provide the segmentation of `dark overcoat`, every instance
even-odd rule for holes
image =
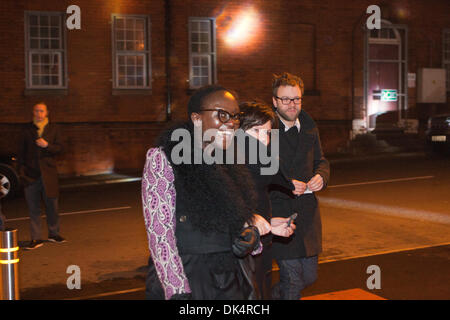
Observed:
[[[60,130],[58,125],[49,122],[45,127],[41,137],[48,142],[47,148],[42,148],[36,145],[36,140],[39,138],[37,133],[38,127],[32,122],[25,126],[22,132],[19,149],[18,159],[19,167],[19,172],[22,182],[25,187],[42,177],[43,183],[47,197],[56,199],[59,195],[59,190],[58,177],[55,157],[62,152],[63,148],[61,138]]]
[[[306,194],[299,196],[294,196],[291,190],[274,185],[270,189],[270,193],[273,217],[287,217],[296,212],[298,216],[295,222],[297,227],[293,235],[289,238],[273,237],[273,254],[275,259],[292,259],[313,256],[319,254],[322,250],[322,229],[320,213],[317,199],[314,193]],[[298,140],[296,144],[289,143],[284,124],[280,121],[280,168],[290,179],[294,179],[307,183],[315,174],[320,174],[324,181],[324,189],[328,183],[330,172],[329,163],[324,157],[321,146],[318,129],[314,121],[303,109],[299,115],[300,131],[296,136]]]

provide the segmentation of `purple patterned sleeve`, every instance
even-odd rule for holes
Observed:
[[[156,268],[157,274],[164,290],[166,299],[170,299],[172,295],[191,292],[187,278],[185,274],[182,262],[177,249],[175,235],[175,199],[176,193],[174,183],[174,178],[173,171],[164,152],[159,148],[151,148],[147,153],[146,161],[143,172],[141,193],[142,197],[143,211],[149,244],[149,249]]]

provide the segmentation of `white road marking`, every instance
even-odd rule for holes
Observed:
[[[398,249],[383,251],[372,253],[354,256],[346,257],[331,259],[326,259],[319,261],[319,264],[346,260],[355,259],[374,256],[387,254],[403,252],[422,249],[437,247],[450,245],[450,241],[445,243],[435,244],[420,246],[409,248]]]
[[[389,206],[358,201],[319,196],[319,200],[322,205],[324,204],[330,206],[343,209],[357,210],[379,214],[413,219],[438,223],[443,224],[450,225],[450,215],[430,211],[410,209],[393,206]]]
[[[141,291],[145,291],[145,287],[138,287],[140,288],[136,288],[125,290],[116,291],[110,292],[102,293],[89,296],[72,298],[64,299],[65,300],[83,300],[99,298],[114,295],[116,295],[129,293]]]
[[[130,209],[132,207],[128,206],[123,207],[110,208],[98,209],[91,210],[77,211],[64,213],[60,213],[59,216],[63,216],[79,214],[92,213],[104,212],[113,211]],[[19,217],[21,218],[16,218],[8,219],[5,221],[17,221],[28,220],[31,218],[27,217]],[[43,216],[44,218],[46,217],[44,216]]]
[[[127,178],[121,178],[108,180],[104,180],[83,182],[79,182],[72,184],[65,184],[60,186],[61,189],[67,189],[77,187],[95,186],[99,185],[110,184],[122,183],[131,182],[141,181],[143,179],[140,177],[131,177]]]
[[[344,184],[328,186],[327,188],[332,188],[347,187],[354,186],[367,185],[385,183],[399,182],[408,181],[430,179],[434,178],[434,176],[420,176],[418,177],[399,178],[395,179],[379,180],[362,182],[356,183]]]

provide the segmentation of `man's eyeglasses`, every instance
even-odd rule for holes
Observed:
[[[282,104],[287,105],[288,105],[292,102],[294,102],[294,104],[300,104],[302,102],[302,98],[301,97],[297,97],[290,99],[292,98],[284,97],[273,96],[277,99],[281,100]]]
[[[218,117],[219,121],[225,124],[226,123],[231,120],[234,122],[240,122],[241,116],[242,116],[242,112],[236,113],[237,114],[232,114],[222,109],[203,109],[200,111],[217,111],[218,113]]]

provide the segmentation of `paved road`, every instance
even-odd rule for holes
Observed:
[[[330,296],[337,295],[333,299],[352,299],[375,300],[379,299],[398,300],[450,300],[450,275],[448,271],[450,264],[450,245],[444,245],[418,249],[379,254],[363,257],[346,259],[334,261],[323,261],[319,263],[318,280],[314,285],[307,289],[303,293],[305,299],[331,299]],[[115,299],[126,300],[136,300],[145,299],[144,288],[138,283],[128,283],[135,286],[125,289],[106,292],[82,297],[90,299],[103,300]],[[371,278],[374,274],[373,267],[379,268],[379,283],[377,284],[375,278]],[[274,283],[279,279],[278,271],[273,271]]]
[[[419,247],[426,245],[433,245],[450,242],[450,160],[446,158],[431,160],[424,157],[402,158],[335,164],[332,169],[332,178],[329,188],[319,194],[323,219],[324,253],[321,259],[328,260],[370,254],[391,250]]]
[[[353,288],[365,288],[366,280],[369,276],[366,271],[368,262],[381,268],[382,289],[375,293],[389,299],[450,299],[448,280],[443,272],[449,269],[450,219],[449,201],[450,181],[450,162],[448,158],[430,160],[419,156],[355,162],[337,162],[332,165],[332,179],[328,189],[319,193],[323,224],[324,251],[320,258],[319,281],[304,293],[309,296],[330,291]],[[37,250],[20,252],[20,285],[22,299],[58,299],[86,297],[95,297],[105,299],[140,299],[144,297],[142,289],[148,250],[140,203],[140,183],[136,182],[67,188],[62,191],[60,206],[63,235],[70,241],[64,244],[47,244]],[[29,239],[29,222],[26,217],[26,207],[22,198],[3,204],[8,226],[19,228],[19,240],[22,244]],[[81,290],[68,290],[66,284],[69,275],[66,271],[69,265],[78,265],[81,271]],[[115,291],[123,291],[120,295],[108,295]]]

